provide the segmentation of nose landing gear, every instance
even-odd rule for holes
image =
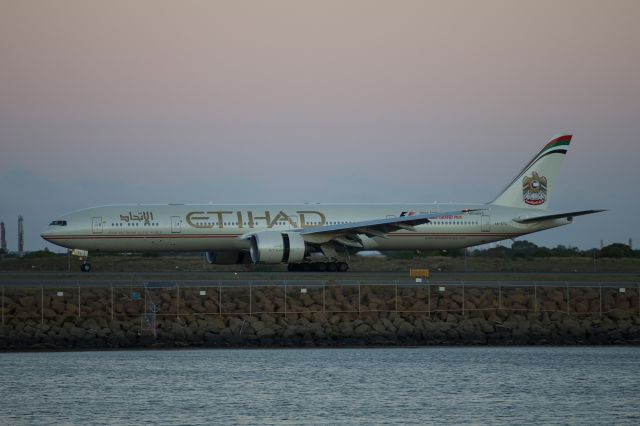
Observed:
[[[84,250],[77,249],[73,249],[70,253],[74,256],[78,256],[82,263],[81,262],[80,270],[83,272],[90,272],[91,270],[91,266],[88,261],[88,255],[89,255],[88,251]]]

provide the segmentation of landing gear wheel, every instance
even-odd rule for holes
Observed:
[[[296,264],[289,263],[287,266],[287,270],[290,272],[295,271],[296,269]]]
[[[325,263],[318,263],[314,264],[314,269],[319,272],[325,272],[327,269],[327,264]]]
[[[312,268],[310,263],[304,263],[302,266],[302,271],[306,272],[310,272]]]
[[[338,267],[336,263],[335,262],[331,262],[327,264],[327,271],[330,272],[336,272],[338,269]]]
[[[88,263],[82,263],[80,268],[82,272],[90,272],[91,270],[91,265]]]
[[[343,262],[338,262],[337,265],[337,270],[340,272],[344,272],[348,271],[349,267],[349,266],[347,263]]]

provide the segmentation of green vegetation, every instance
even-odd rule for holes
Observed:
[[[404,273],[412,268],[429,268],[433,273],[444,272],[455,272],[538,273],[576,274],[597,272],[602,273],[640,273],[640,253],[623,244],[612,244],[600,250],[589,250],[581,251],[575,248],[560,246],[553,248],[540,247],[527,241],[516,241],[511,248],[499,247],[469,251],[464,256],[464,250],[432,251],[421,252],[407,251],[385,253],[386,259],[379,256],[351,256],[349,262],[352,271],[375,271]],[[286,271],[285,265],[211,265],[205,262],[203,253],[91,253],[90,260],[94,271],[136,273],[200,271],[255,272]],[[78,258],[43,250],[29,253],[21,258],[13,254],[0,258],[0,271],[69,271],[75,273],[80,270],[80,262]]]
[[[24,255],[24,258],[29,259],[48,258],[55,257],[59,256],[59,254],[49,251],[48,248],[44,248],[44,249],[39,251],[29,252]]]
[[[542,247],[525,240],[513,242],[512,247],[499,246],[490,248],[470,250],[466,253],[468,257],[496,258],[501,259],[518,259],[571,257],[604,258],[640,258],[640,250],[634,250],[627,245],[619,243],[615,243],[604,247],[600,250],[596,249],[580,250],[576,247],[568,247],[563,245],[559,245],[554,248]],[[464,249],[455,249],[451,250],[435,250],[414,252],[414,251],[385,252],[385,255],[391,259],[404,259],[427,258],[436,256],[449,257],[459,257],[464,256]]]

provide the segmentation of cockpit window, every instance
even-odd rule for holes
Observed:
[[[67,221],[65,220],[55,220],[50,223],[49,226],[67,226]]]

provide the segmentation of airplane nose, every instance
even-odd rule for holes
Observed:
[[[41,238],[42,238],[48,241],[54,235],[54,231],[53,231],[48,227],[44,229],[43,229],[40,234]]]
[[[65,233],[66,229],[65,228],[68,223],[66,219],[56,219],[43,229],[40,233],[41,238],[50,243],[57,245],[61,245],[66,242],[62,238],[66,235]]]

